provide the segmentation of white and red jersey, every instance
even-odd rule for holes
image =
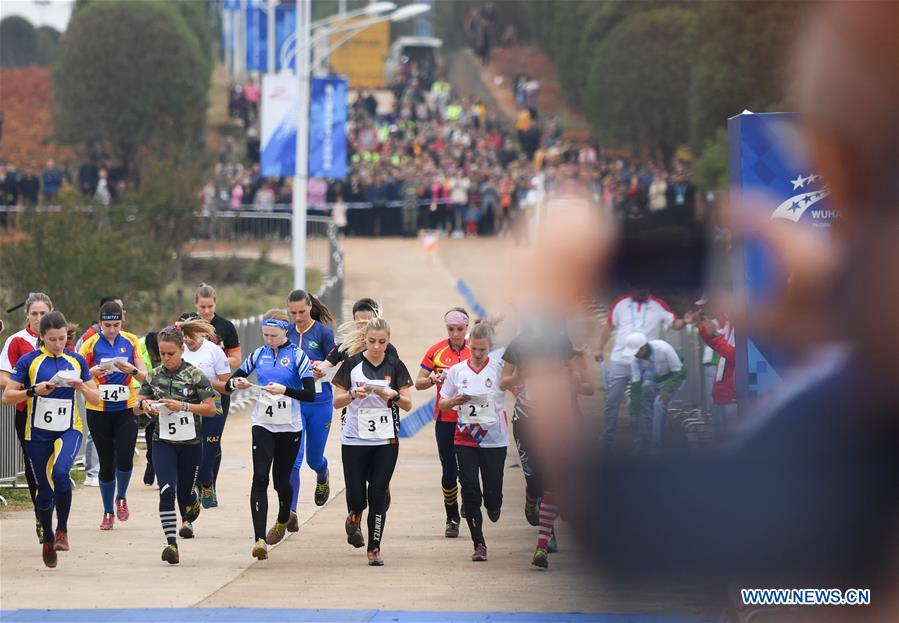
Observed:
[[[505,394],[499,387],[502,374],[503,361],[501,351],[493,351],[482,369],[476,371],[468,359],[452,366],[447,372],[447,376],[441,388],[440,398],[449,399],[461,394],[465,394],[472,397],[471,401],[458,407],[458,420],[454,439],[455,445],[478,447],[505,447],[509,445],[508,423],[505,408]]]
[[[25,328],[12,335],[6,340],[0,353],[0,371],[6,372],[10,374],[14,372],[18,360],[24,355],[37,349],[37,344],[38,336],[31,331],[30,327],[26,326]],[[16,409],[23,411],[27,408],[27,400],[16,405]]]
[[[632,296],[627,295],[617,298],[610,307],[608,322],[615,331],[614,344],[610,358],[611,362],[630,364],[633,357],[627,357],[623,353],[627,336],[635,330],[645,334],[649,341],[660,339],[662,328],[671,326],[677,318],[666,302],[659,298],[652,296],[641,302],[634,300]]]

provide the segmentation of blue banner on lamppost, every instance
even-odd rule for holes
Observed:
[[[330,178],[344,178],[347,174],[346,122],[347,118],[347,79],[340,77],[314,78],[311,85],[309,175],[313,177]]]
[[[798,227],[819,229],[823,235],[829,236],[830,226],[837,215],[828,205],[829,190],[822,176],[811,170],[806,146],[798,127],[799,115],[792,113],[744,113],[728,119],[729,165],[731,204],[740,210],[759,212],[762,219],[771,219],[771,227]],[[734,282],[740,291],[747,313],[768,308],[779,291],[788,286],[789,279],[766,244],[750,236],[744,236],[736,244],[732,254]],[[778,344],[767,341],[761,336],[748,335],[736,326],[735,339],[736,354],[736,386],[739,404],[744,405],[781,387],[784,373],[791,362]]]

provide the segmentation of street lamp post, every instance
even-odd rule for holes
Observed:
[[[311,0],[298,0],[297,5],[296,37],[297,71],[299,89],[295,171],[292,193],[292,257],[294,269],[293,289],[305,289],[306,249],[306,222],[308,206],[309,108],[312,40],[311,35],[313,26],[324,25],[338,17],[349,18],[352,13],[325,19],[313,24],[311,20]],[[384,21],[401,22],[429,11],[431,6],[423,4],[412,4],[397,9],[388,16],[371,18],[363,23],[365,27]],[[361,10],[361,14],[373,15],[392,9],[389,2],[375,2]],[[282,68],[286,67],[289,61],[286,54],[282,54]],[[331,32],[358,28],[362,23],[344,29],[335,28]],[[345,37],[341,44],[350,39]]]

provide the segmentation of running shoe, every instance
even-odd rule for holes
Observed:
[[[459,535],[459,521],[452,519],[447,519],[445,527],[445,538],[457,538]]]
[[[474,552],[471,557],[472,561],[478,562],[487,560],[487,549],[485,544],[481,543],[476,546]]]
[[[495,523],[499,520],[501,513],[501,509],[497,509],[493,510],[487,509],[487,515],[491,522]]]
[[[275,522],[266,535],[265,540],[268,545],[275,545],[285,538],[286,534],[286,524],[277,522]]]
[[[541,548],[537,548],[534,555],[532,562],[533,565],[544,569],[548,568],[548,555],[547,550]]]
[[[322,482],[317,482],[314,497],[314,502],[316,506],[323,506],[329,498],[330,494],[329,478],[324,481]]]
[[[266,560],[268,557],[268,551],[267,546],[265,540],[260,538],[256,541],[251,555],[258,560]]]
[[[56,530],[55,535],[55,542],[54,549],[57,551],[69,551],[70,548],[66,532],[60,530]]]
[[[347,542],[357,548],[364,547],[365,543],[361,528],[361,513],[357,520],[353,522],[353,515],[351,512],[347,518],[345,524],[345,529],[348,536],[347,538]]]
[[[193,522],[199,517],[201,510],[201,498],[199,488],[194,488],[194,501],[191,506],[186,509],[183,519],[189,522]]]
[[[182,525],[179,531],[179,535],[181,538],[188,539],[194,538],[194,530],[191,522],[187,521],[182,524]]]
[[[44,540],[43,528],[39,518],[35,516],[35,525],[36,533],[38,540],[39,544],[42,544]]]
[[[47,540],[42,544],[42,559],[45,565],[49,568],[55,568],[57,565],[57,555],[53,541]]]
[[[368,550],[368,566],[379,567],[384,566],[384,563],[380,556],[380,550],[378,549]]]
[[[291,511],[290,516],[286,524],[286,528],[288,532],[298,532],[299,528],[298,516],[296,512]]]
[[[558,553],[558,545],[556,537],[554,531],[548,542],[547,553]]]
[[[116,514],[118,521],[124,522],[129,519],[130,515],[126,499],[117,497],[115,500]]]
[[[147,486],[151,486],[154,484],[155,476],[155,471],[152,463],[147,462],[143,477],[143,483]]]
[[[100,525],[100,530],[105,531],[112,530],[114,526],[115,520],[115,515],[112,513],[104,513],[103,518]]]
[[[526,497],[525,512],[526,519],[530,525],[535,526],[539,525],[539,500]]]
[[[215,495],[215,491],[212,486],[206,487],[205,486],[201,488],[201,496],[200,496],[202,507],[206,509],[213,507],[213,503]]]
[[[179,563],[180,559],[179,555],[179,551],[177,545],[167,545],[162,552],[161,559],[166,562],[172,565]]]
[[[91,476],[87,475],[84,480],[83,485],[89,487],[99,487],[99,480],[97,476]]]

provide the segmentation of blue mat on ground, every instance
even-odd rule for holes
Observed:
[[[404,611],[254,608],[160,608],[156,609],[46,610],[0,610],[0,619],[5,623],[166,623],[182,620],[198,623],[350,623],[711,623],[714,619],[710,617],[694,617],[678,615],[637,614],[539,613],[486,612],[452,612]]]
[[[413,436],[430,423],[433,422],[436,398],[434,398],[418,408],[405,417],[401,419],[398,437],[402,438],[408,438]]]

